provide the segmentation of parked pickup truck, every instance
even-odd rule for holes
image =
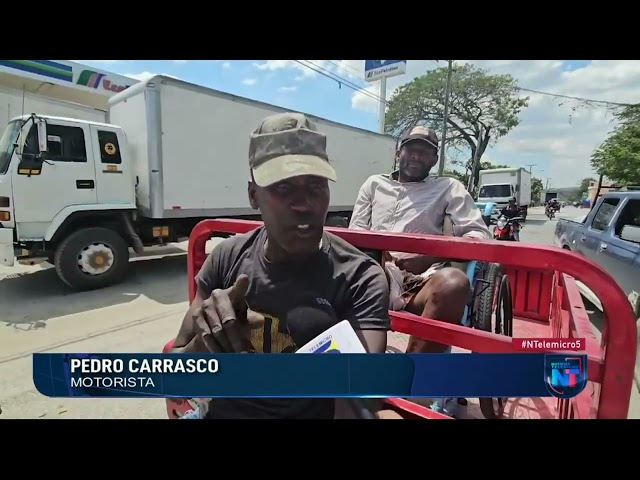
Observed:
[[[577,252],[591,259],[612,275],[634,304],[640,291],[640,192],[618,192],[608,193],[599,198],[594,208],[586,215],[573,219],[559,219],[556,225],[554,241],[557,247]],[[579,284],[582,294],[598,307],[600,302],[585,286]]]

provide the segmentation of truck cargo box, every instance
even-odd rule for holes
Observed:
[[[479,191],[478,200],[483,202],[492,201],[497,203],[501,207],[505,205],[510,197],[514,196],[518,204],[523,207],[531,205],[531,174],[525,168],[519,167],[517,168],[509,168],[489,169],[480,171],[479,176]]]
[[[257,214],[249,205],[246,186],[250,178],[248,163],[249,135],[267,116],[287,111],[275,106],[232,95],[165,76],[156,76],[127,89],[110,99],[109,122],[121,126],[124,130],[132,153],[134,173],[137,177],[137,199],[140,209],[151,218],[226,216]],[[331,182],[331,211],[348,211],[352,209],[360,186],[370,175],[390,171],[394,160],[395,140],[391,137],[310,116],[328,139],[328,153],[338,175],[338,183]]]

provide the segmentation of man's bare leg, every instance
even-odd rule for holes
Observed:
[[[469,280],[464,272],[456,268],[448,267],[436,272],[406,306],[405,310],[416,315],[453,324],[460,324],[465,307],[469,303],[472,294]],[[448,347],[447,345],[419,339],[411,336],[405,353],[443,353]]]
[[[472,293],[469,280],[464,272],[456,268],[450,267],[436,272],[410,301],[405,310],[416,315],[453,324],[460,324],[465,307],[471,298]],[[426,406],[427,400],[430,408],[441,413],[457,418],[459,413],[457,405],[465,405],[464,399],[458,399],[457,403],[452,399],[444,398],[440,399],[422,399],[420,403]],[[427,341],[411,336],[406,351],[408,353],[444,353],[449,346],[435,342]]]

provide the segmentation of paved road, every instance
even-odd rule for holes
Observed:
[[[550,221],[544,214],[544,207],[536,207],[531,209],[527,219],[526,224],[521,233],[521,241],[524,243],[530,243],[542,245],[553,245],[553,236],[557,222],[555,219]],[[560,211],[555,218],[575,218],[589,212],[585,209],[581,209],[570,206],[567,206]]]
[[[32,267],[0,268],[0,404],[3,418],[163,418],[165,414],[163,400],[146,400],[124,399],[120,400],[52,399],[44,397],[35,391],[32,381],[31,356],[32,352],[157,352],[175,334],[187,306],[186,261],[183,244],[179,248],[162,250],[161,254],[138,259],[133,262],[131,276],[125,283],[98,291],[78,293],[71,292],[59,282],[53,270],[48,264]],[[542,211],[534,210],[522,234],[522,241],[549,245],[556,222],[546,222]],[[573,214],[569,206],[562,215]],[[581,210],[574,209],[577,216]]]

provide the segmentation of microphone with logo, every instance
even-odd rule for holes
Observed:
[[[350,323],[346,320],[339,322],[333,308],[324,300],[310,296],[302,298],[300,305],[289,311],[286,317],[286,323],[289,334],[297,346],[302,345],[295,353],[367,353]],[[359,398],[348,398],[346,399],[354,413],[361,419],[376,419],[374,413],[368,408],[363,400]]]

